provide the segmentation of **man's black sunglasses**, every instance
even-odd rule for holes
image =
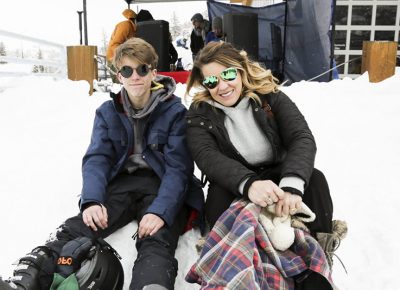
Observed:
[[[124,78],[128,78],[132,76],[132,75],[135,70],[137,74],[142,77],[146,76],[149,72],[151,68],[152,67],[146,64],[142,64],[137,67],[138,68],[133,68],[129,66],[123,66],[119,71],[119,72]]]

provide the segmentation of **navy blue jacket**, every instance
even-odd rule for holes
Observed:
[[[179,98],[173,95],[172,97],[160,102],[151,114],[145,129],[143,157],[162,181],[156,198],[146,212],[152,213],[162,218],[170,227],[184,202],[201,213],[204,199],[202,190],[193,186],[193,161],[187,147],[186,136],[186,124],[185,119],[186,109]],[[80,203],[81,209],[84,204],[91,202],[104,203],[107,185],[116,175],[122,171],[125,163],[133,150],[133,128],[123,109],[120,94],[111,94],[113,99],[102,104],[96,111],[91,141],[83,160],[83,185]]]

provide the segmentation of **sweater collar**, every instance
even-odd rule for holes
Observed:
[[[249,107],[250,99],[249,97],[243,97],[236,106],[228,107],[221,104],[217,102],[212,99],[207,100],[206,102],[210,104],[212,106],[216,108],[218,108],[225,112],[227,114],[228,114],[235,111],[241,110],[245,110]]]

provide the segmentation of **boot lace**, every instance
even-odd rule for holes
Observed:
[[[339,247],[341,242],[341,238],[338,235],[334,234],[332,236],[333,242],[333,246],[331,250],[330,251],[328,250],[325,251],[326,257],[327,255],[328,262],[332,268],[333,262],[333,257],[335,257],[338,259],[342,266],[345,271],[346,274],[348,274],[347,269],[344,264],[342,260],[335,252]]]

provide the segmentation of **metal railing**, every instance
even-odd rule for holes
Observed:
[[[332,68],[328,70],[327,70],[322,73],[307,80],[306,81],[308,82],[313,81],[313,80],[318,78],[336,69],[341,66],[346,65],[344,64],[349,63],[362,58],[362,56],[358,56],[360,57],[356,57],[342,63],[338,64]]]
[[[40,45],[48,47],[54,48],[59,51],[59,58],[49,60],[36,58],[28,58],[9,56],[0,56],[0,63],[26,64],[30,64],[40,66],[44,66],[53,68],[51,72],[36,72],[38,73],[30,72],[21,72],[2,70],[0,72],[0,76],[23,75],[28,75],[32,74],[37,75],[54,75],[64,77],[67,75],[67,61],[66,50],[65,46],[57,43],[33,37],[16,33],[3,30],[0,29],[0,35],[3,36],[19,40],[28,41]]]

